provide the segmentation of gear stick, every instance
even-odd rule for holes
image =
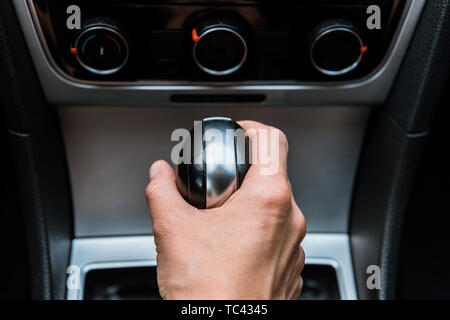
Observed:
[[[200,209],[213,208],[222,205],[241,185],[250,166],[249,140],[240,126],[229,118],[216,117],[205,119],[196,123],[191,132],[190,146],[185,146],[182,151],[191,153],[184,158],[184,162],[177,166],[177,185],[180,192],[189,203]]]

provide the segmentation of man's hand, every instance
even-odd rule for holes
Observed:
[[[159,161],[153,164],[150,170],[150,182],[146,190],[146,195],[153,223],[155,241],[157,250],[157,271],[160,294],[165,299],[297,299],[300,294],[303,282],[300,274],[304,266],[305,256],[300,244],[306,233],[305,220],[293,197],[287,173],[287,161],[288,145],[285,135],[279,131],[279,160],[279,171],[273,175],[261,175],[260,164],[253,164],[248,172],[240,189],[230,197],[227,202],[218,208],[203,210],[196,209],[187,203],[178,192],[176,185],[176,177],[172,168],[165,161]],[[275,129],[255,122],[245,121],[239,123],[246,131],[250,129]]]

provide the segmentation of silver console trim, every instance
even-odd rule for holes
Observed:
[[[362,145],[371,111],[371,107],[310,107],[292,108],[279,106],[275,107],[253,108],[244,106],[212,107],[204,105],[200,107],[172,107],[160,108],[124,107],[89,107],[79,106],[58,108],[59,119],[65,144],[72,192],[75,237],[125,236],[151,234],[152,226],[143,194],[148,182],[148,170],[151,163],[161,159],[171,162],[171,151],[176,142],[171,142],[171,136],[175,128],[192,128],[194,120],[219,116],[235,119],[251,119],[280,128],[288,136],[290,147],[288,161],[288,171],[294,195],[305,215],[310,233],[347,233],[353,187]]]
[[[123,105],[162,106],[174,104],[170,101],[171,94],[193,93],[197,94],[206,93],[215,93],[266,94],[265,105],[275,106],[282,105],[289,105],[298,106],[304,104],[311,106],[316,105],[378,105],[384,102],[390,89],[407,49],[426,0],[408,0],[399,25],[387,54],[383,61],[377,69],[366,77],[356,81],[320,83],[301,83],[293,81],[268,82],[266,81],[222,82],[152,81],[134,83],[126,82],[115,83],[83,81],[72,78],[62,72],[56,65],[50,56],[49,51],[42,36],[42,31],[36,20],[36,13],[31,0],[13,0],[14,5],[29,49],[45,93],[50,103],[60,106],[69,105]]]
[[[80,289],[67,289],[67,300],[81,300],[83,296],[84,284],[85,278],[87,273],[92,270],[111,268],[117,268],[151,266],[156,266],[156,250],[153,236],[135,236],[131,237],[78,238],[72,241],[71,265],[80,267]],[[350,246],[349,236],[345,234],[317,234],[313,233],[307,235],[302,245],[305,251],[307,264],[312,264],[329,265],[335,268],[337,276],[340,294],[343,300],[353,300],[357,299],[357,294],[352,264]]]

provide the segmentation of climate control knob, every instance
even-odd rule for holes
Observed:
[[[355,26],[351,23],[346,21],[332,20],[321,24],[312,32],[312,41],[310,51],[310,56],[311,62],[315,69],[321,73],[330,76],[339,76],[349,73],[357,68],[362,61],[365,53],[367,52],[368,48],[364,41],[362,36]]]
[[[71,50],[76,56],[77,62],[86,70],[92,73],[102,75],[109,75],[119,71],[127,64],[129,53],[129,48],[125,37],[120,30],[115,25],[102,23],[94,23],[85,27],[77,37]]]
[[[198,68],[208,74],[216,76],[224,76],[232,74],[236,72],[245,64],[248,54],[247,35],[242,26],[236,21],[226,18],[211,18],[204,21],[191,30],[193,45],[193,59]]]

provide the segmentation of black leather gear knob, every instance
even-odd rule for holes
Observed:
[[[250,150],[249,141],[240,125],[228,118],[217,117],[215,118],[208,118],[198,122],[191,131],[189,145],[184,146],[183,151],[190,154],[179,154],[185,160],[177,166],[177,185],[180,192],[190,204],[200,209],[213,208],[222,205],[241,185],[250,166]]]

